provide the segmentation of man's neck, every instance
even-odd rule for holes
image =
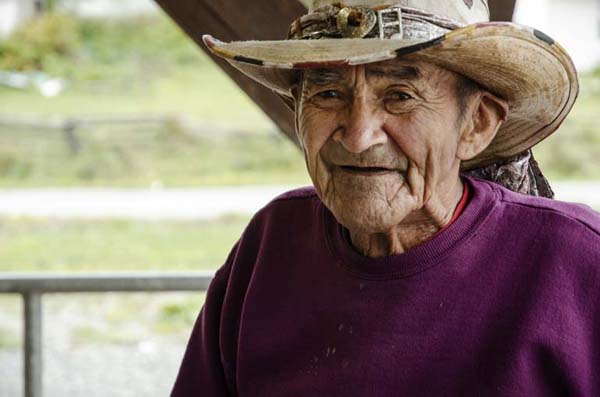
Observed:
[[[458,179],[448,188],[435,190],[442,193],[433,194],[423,207],[407,216],[401,223],[385,232],[379,233],[365,233],[350,230],[350,238],[355,249],[364,256],[375,258],[401,254],[426,241],[448,225],[463,195],[463,183]]]

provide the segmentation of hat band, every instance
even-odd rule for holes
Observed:
[[[339,4],[329,5],[316,9],[311,13],[303,16],[294,21],[288,30],[288,39],[297,40],[304,40],[328,38],[369,38],[392,39],[432,39],[443,35],[452,30],[463,27],[464,25],[450,19],[425,12],[421,10],[397,5],[372,8],[357,6],[346,6]]]

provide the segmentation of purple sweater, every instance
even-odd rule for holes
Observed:
[[[352,249],[346,232],[319,200],[312,188],[297,190],[277,198],[255,216],[213,280],[190,339],[172,395],[176,397],[241,395],[247,396],[600,396],[600,215],[583,206],[516,194],[489,182],[465,178],[471,187],[471,199],[461,216],[441,234],[403,254],[379,259],[365,258]]]

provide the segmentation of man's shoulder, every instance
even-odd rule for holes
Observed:
[[[315,190],[313,186],[305,186],[285,192],[275,197],[266,207],[273,206],[273,205],[279,203],[294,201],[311,200],[318,197]]]
[[[293,219],[304,219],[311,216],[319,206],[320,201],[314,188],[308,186],[291,190],[283,193],[275,197],[257,212],[251,220],[251,224],[262,224],[269,223],[270,225],[283,223],[287,225],[294,224]]]
[[[236,262],[238,268],[253,269],[259,252],[281,251],[291,241],[298,243],[298,239],[289,239],[293,233],[304,232],[302,236],[312,236],[311,229],[316,227],[317,222],[314,222],[320,203],[313,187],[304,187],[285,192],[277,196],[254,214],[231,253],[225,268],[232,267]]]
[[[537,197],[516,193],[497,184],[490,182],[480,180],[479,183],[484,183],[490,185],[498,194],[500,202],[504,210],[511,212],[517,212],[523,217],[521,222],[527,222],[534,218],[539,219],[544,221],[548,227],[575,228],[583,228],[592,236],[596,236],[600,243],[600,214],[585,204],[568,202],[540,197]]]

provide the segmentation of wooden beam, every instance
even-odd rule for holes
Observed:
[[[490,13],[491,15],[490,19],[493,21],[512,21],[514,13],[515,8],[516,0],[489,0]]]
[[[295,132],[293,112],[289,108],[276,94],[251,80],[225,61],[210,54],[202,42],[201,38],[203,34],[210,34],[224,41],[247,40],[254,39],[258,40],[281,39],[285,38],[289,24],[306,10],[304,6],[296,0],[253,0],[251,4],[241,0],[155,0],[163,9],[212,59],[276,124],[294,143],[298,144]]]

